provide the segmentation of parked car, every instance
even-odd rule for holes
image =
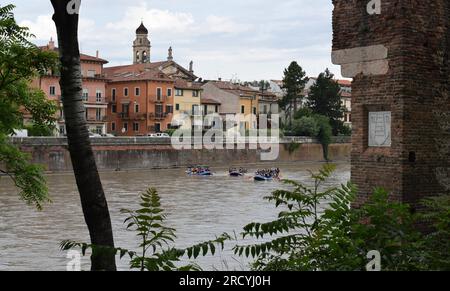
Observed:
[[[106,137],[111,138],[116,137],[114,135],[110,134],[103,134],[102,137]]]
[[[153,133],[155,134],[151,134],[147,135],[150,137],[163,138],[170,138],[170,135],[166,133]]]

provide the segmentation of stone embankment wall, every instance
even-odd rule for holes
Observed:
[[[104,171],[150,169],[186,167],[190,165],[203,164],[213,166],[222,166],[243,165],[251,163],[264,163],[261,159],[262,148],[252,149],[250,145],[246,144],[245,149],[236,149],[210,150],[204,149],[174,150],[169,139],[147,138],[91,138],[92,144],[99,170]],[[72,167],[66,138],[13,138],[12,142],[31,155],[34,163],[42,164],[48,172],[59,172],[72,171]],[[272,161],[265,161],[269,164],[274,164],[282,162],[323,161],[322,147],[312,139],[306,138],[286,138],[281,141],[278,160]],[[336,138],[334,143],[330,147],[330,158],[335,161],[349,161],[351,145],[348,138]]]

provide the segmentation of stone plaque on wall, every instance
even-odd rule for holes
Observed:
[[[391,112],[383,111],[385,112],[369,112],[369,147],[391,147],[392,142],[391,135]]]

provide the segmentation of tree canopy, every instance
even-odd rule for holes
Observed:
[[[284,72],[283,84],[283,88],[286,92],[285,96],[281,102],[280,106],[284,109],[289,105],[295,102],[300,101],[303,97],[303,92],[307,83],[309,79],[306,75],[306,73],[299,64],[294,60]]]
[[[50,129],[54,126],[54,117],[56,110],[56,104],[47,100],[45,94],[40,90],[31,87],[32,78],[39,74],[43,74],[54,67],[57,59],[55,53],[43,51],[27,40],[33,36],[26,27],[21,27],[16,23],[13,13],[14,5],[0,6],[0,172],[11,177],[15,184],[19,188],[21,197],[26,203],[35,205],[38,209],[42,208],[43,203],[49,200],[47,187],[40,166],[30,164],[28,155],[23,153],[9,142],[8,136],[14,135],[16,130],[26,129],[26,122],[45,128]]]
[[[307,100],[307,105],[314,113],[328,117],[330,119],[330,123],[333,129],[333,134],[337,135],[340,133],[344,125],[342,119],[345,110],[342,104],[341,89],[338,83],[334,79],[334,75],[327,69],[319,75],[316,82],[310,89],[310,93]]]

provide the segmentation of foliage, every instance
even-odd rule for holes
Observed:
[[[79,243],[71,241],[63,241],[61,244],[61,250],[65,251],[76,248],[81,248],[82,254],[85,255],[88,249],[94,249],[113,252],[121,258],[128,255],[130,259],[130,269],[138,269],[142,271],[185,271],[200,270],[199,265],[191,264],[180,267],[175,266],[184,256],[195,259],[201,255],[205,256],[209,253],[214,255],[216,251],[216,245],[223,249],[225,241],[232,238],[229,235],[225,234],[213,240],[201,243],[185,249],[178,249],[170,245],[175,242],[176,236],[176,230],[163,225],[166,219],[164,211],[161,207],[160,198],[155,189],[150,189],[140,195],[141,202],[139,210],[129,210],[125,209],[120,212],[128,215],[124,222],[126,225],[127,230],[134,231],[140,240],[139,248],[141,252],[131,251],[126,249],[120,248],[111,249],[104,247],[100,249],[96,246],[85,243]]]
[[[28,161],[30,157],[28,154],[23,153],[18,149],[16,147],[9,144],[7,138],[4,136],[0,135],[0,160],[7,171],[0,169],[0,172],[10,177],[18,189],[20,189],[19,194],[22,200],[26,202],[29,205],[34,205],[38,210],[42,210],[44,202],[51,202],[47,195],[48,190],[44,176],[42,174],[43,169],[39,166],[30,164]]]
[[[284,72],[283,84],[283,89],[285,89],[286,93],[282,100],[280,100],[279,104],[281,109],[285,110],[289,108],[288,112],[290,117],[290,120],[292,123],[293,111],[297,109],[297,104],[300,104],[303,97],[303,91],[309,79],[306,77],[306,73],[298,63],[294,61],[289,66]]]
[[[166,133],[170,136],[174,136],[172,135],[178,130],[176,129],[169,129],[164,132]]]
[[[303,136],[316,137],[318,134],[320,129],[316,120],[314,117],[301,117],[303,118],[293,120],[292,129],[296,136]]]
[[[8,136],[12,135],[15,130],[26,129],[24,122],[25,117],[37,126],[51,130],[54,120],[53,116],[56,111],[56,105],[52,102],[48,101],[42,91],[30,88],[31,79],[38,74],[43,74],[55,66],[57,58],[53,52],[44,52],[27,40],[32,36],[27,28],[18,26],[12,12],[14,8],[13,4],[5,6],[0,6],[0,156],[1,172],[11,177],[20,191],[20,196],[26,203],[35,205],[39,210],[48,199],[48,193],[41,167],[29,164],[29,156],[22,153],[8,141]]]
[[[316,120],[319,131],[316,137],[322,146],[324,159],[327,161],[329,160],[328,151],[330,143],[331,145],[332,133],[332,127],[331,127],[329,119],[327,117],[319,115],[314,115],[315,120]]]
[[[334,135],[338,135],[343,127],[343,123],[342,119],[345,109],[342,103],[342,99],[340,93],[341,89],[338,83],[334,80],[334,76],[327,68],[326,71],[319,75],[314,85],[311,86],[306,105],[316,114],[322,115],[328,117],[332,126]]]
[[[331,143],[332,139],[332,129],[330,124],[330,120],[325,116],[320,115],[316,114],[312,114],[307,110],[301,110],[295,115],[299,116],[303,115],[303,117],[297,118],[293,121],[292,125],[289,129],[289,132],[295,135],[300,136],[308,136],[316,138],[322,146],[324,159],[327,161],[329,160],[328,153],[328,148]]]
[[[290,155],[291,154],[292,154],[301,147],[301,144],[293,141],[292,142],[288,144],[287,149]]]
[[[424,213],[419,215],[420,220],[429,223],[432,229],[432,232],[426,236],[422,247],[427,251],[423,251],[425,270],[450,270],[450,193],[442,196],[429,198],[425,199],[422,204],[428,210]]]
[[[339,134],[342,136],[351,136],[352,134],[352,128],[349,126],[344,124],[340,130],[339,129]]]
[[[26,128],[28,132],[28,136],[33,137],[47,137],[52,136],[54,135],[54,131],[50,127],[36,124],[28,124],[30,125],[26,125],[25,129]]]
[[[306,107],[302,107],[295,113],[294,118],[295,119],[300,119],[304,117],[310,117],[314,114],[312,110],[310,108]]]
[[[265,199],[284,209],[279,214],[277,220],[266,223],[252,223],[244,227],[243,237],[249,237],[266,240],[265,242],[244,246],[236,246],[234,250],[237,255],[256,258],[253,266],[254,270],[275,271],[315,271],[320,270],[347,271],[364,270],[368,261],[366,257],[369,251],[375,250],[380,252],[383,271],[419,270],[450,270],[449,243],[450,200],[448,196],[426,200],[425,203],[429,209],[426,215],[421,217],[422,221],[425,217],[434,224],[431,234],[424,235],[417,230],[418,217],[412,215],[409,205],[390,201],[388,192],[376,188],[368,202],[360,208],[351,208],[357,193],[356,187],[350,183],[336,188],[320,190],[334,170],[334,166],[326,165],[320,172],[312,175],[313,187],[292,181],[284,181],[294,189],[290,191],[278,190]]]

